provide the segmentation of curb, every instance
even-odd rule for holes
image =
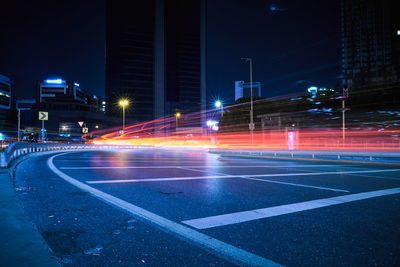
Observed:
[[[316,151],[318,152],[309,151],[247,151],[209,150],[209,153],[218,154],[222,156],[227,156],[249,158],[279,159],[284,160],[316,161],[331,162],[366,164],[373,164],[399,166],[400,164],[400,153],[373,152],[369,153],[365,152],[336,151],[332,152],[328,151]]]

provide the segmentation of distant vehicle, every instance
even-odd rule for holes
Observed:
[[[41,129],[32,127],[24,129],[22,137],[22,140],[29,142],[38,142],[41,131]]]

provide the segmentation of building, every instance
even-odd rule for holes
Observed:
[[[36,100],[34,99],[18,99],[14,102],[16,102],[16,110],[31,110],[29,109],[35,108],[36,104]]]
[[[400,16],[398,16],[398,11],[396,1],[386,0],[341,0],[341,7],[342,45],[342,59],[343,85],[354,89],[374,86],[387,85],[400,82]]]
[[[60,78],[56,78],[54,79],[49,79],[39,82],[37,86],[37,103],[44,105],[47,107],[54,105],[58,105],[59,106],[65,104],[77,103],[84,104],[86,103],[85,94],[84,90],[82,90],[79,84],[73,81],[66,81]]]
[[[114,1],[108,0],[106,7],[106,101],[108,105],[108,114],[119,115],[122,109],[117,105],[119,98],[128,98],[131,104],[127,107],[133,111],[126,113],[127,118],[133,118],[139,121],[146,121],[170,115],[178,110],[183,113],[204,110],[206,98],[206,74],[205,9],[205,0],[150,0]]]
[[[11,82],[9,78],[5,76],[0,74],[0,126],[5,126],[5,125],[7,114],[11,107]]]
[[[249,83],[251,82],[245,81],[235,81],[235,101],[243,97],[250,98],[251,96],[251,88],[252,86],[253,96],[254,97],[261,97],[261,83],[259,82],[252,82],[252,84]]]
[[[106,109],[106,103],[104,99],[102,97],[94,95],[92,96],[87,95],[89,96],[86,96],[86,102],[90,110],[93,111],[98,112],[105,113]]]
[[[314,98],[324,96],[330,96],[335,95],[335,90],[331,88],[320,88],[313,86],[311,88],[310,86],[307,90],[311,97]]]

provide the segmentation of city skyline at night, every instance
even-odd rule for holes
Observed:
[[[240,61],[240,57],[252,57],[254,62],[254,78],[262,83],[262,96],[267,97],[298,92],[311,85],[333,86],[340,81],[340,3],[321,4],[317,1],[303,1],[302,4],[288,1],[255,1],[245,4],[241,1],[232,1],[228,6],[222,1],[207,2],[207,105],[218,97],[231,104],[234,100],[234,81],[239,80],[248,80],[248,66]],[[14,84],[15,97],[33,97],[35,82],[50,77],[63,77],[76,80],[91,94],[105,96],[105,1],[61,3],[62,14],[55,12],[55,7],[44,1],[33,4],[28,2],[19,7],[11,3],[5,5],[6,15],[0,19],[6,30],[5,35],[10,41],[0,44],[0,51],[3,59],[0,65],[0,72],[10,77]],[[20,38],[27,35],[32,37],[29,44]],[[35,15],[40,13],[46,14],[46,19]],[[48,24],[48,19],[52,19],[53,23]],[[24,21],[32,22],[27,25]]]

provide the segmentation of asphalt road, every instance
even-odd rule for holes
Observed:
[[[16,170],[16,189],[30,217],[55,254],[65,266],[221,266],[244,265],[329,266],[400,266],[400,166],[358,165],[347,163],[308,162],[224,157],[199,151],[191,151],[167,149],[140,149],[134,150],[67,152],[33,157],[22,162]]]

